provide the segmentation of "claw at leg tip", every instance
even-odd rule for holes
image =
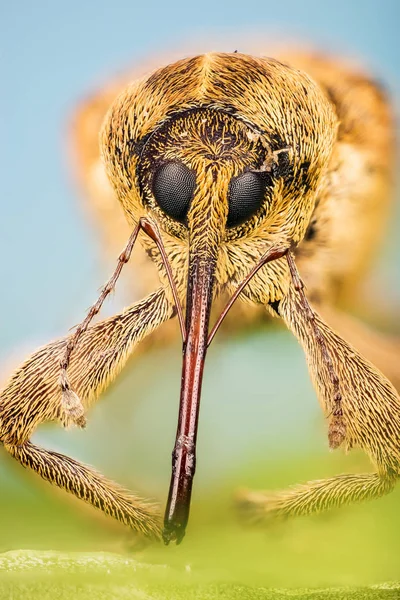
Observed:
[[[342,444],[345,439],[346,435],[346,426],[341,417],[334,417],[331,422],[329,428],[328,433],[329,447],[332,449],[336,449]]]
[[[81,401],[75,392],[74,392],[69,388],[62,390],[61,401],[61,420],[64,426],[67,427],[71,425],[76,425],[82,428],[86,427],[86,418],[84,412],[84,408]]]

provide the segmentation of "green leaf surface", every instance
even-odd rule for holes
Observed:
[[[7,552],[0,555],[0,598],[16,600],[35,599],[52,600],[56,599],[99,600],[118,599],[163,600],[216,600],[227,599],[231,600],[306,599],[375,599],[400,598],[400,583],[393,582],[361,588],[293,589],[286,589],[246,586],[233,583],[216,582],[211,584],[201,584],[189,568],[180,576],[166,565],[150,565],[126,556],[109,553],[70,553],[44,552],[24,550]]]

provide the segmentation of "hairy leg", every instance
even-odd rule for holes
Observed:
[[[331,307],[323,306],[320,311],[325,320],[341,335],[345,336],[346,340],[355,347],[388,378],[391,383],[400,391],[400,338],[377,331],[370,326],[349,315]]]
[[[334,371],[337,375],[341,397],[340,408],[344,426],[342,442],[349,449],[355,446],[362,448],[369,456],[376,467],[376,473],[355,475],[347,474],[323,480],[313,481],[291,489],[275,492],[243,492],[239,499],[240,506],[256,520],[275,515],[302,515],[320,511],[358,501],[377,498],[391,491],[400,473],[400,399],[395,389],[387,379],[353,347],[331,328],[312,308],[313,320],[324,340],[324,347],[329,353]],[[335,391],[328,365],[323,356],[323,350],[313,334],[309,315],[304,311],[299,292],[292,286],[288,294],[280,303],[278,310],[280,315],[302,345],[314,385],[325,415],[332,422],[335,417]]]
[[[339,387],[342,397],[341,401],[342,415],[346,431],[343,443],[348,448],[355,446],[362,448],[370,457],[382,472],[389,471],[398,473],[400,468],[400,398],[396,390],[386,377],[355,348],[347,342],[322,319],[315,309],[311,308],[316,323],[323,337],[331,358],[333,366],[339,380]],[[332,421],[335,405],[333,395],[333,388],[327,367],[321,356],[321,350],[310,331],[307,315],[303,312],[298,292],[292,286],[288,294],[279,304],[279,313],[287,326],[297,338],[304,350],[311,378],[321,405],[327,418]]]
[[[140,341],[173,315],[174,310],[168,301],[162,288],[117,315],[99,322],[86,330],[79,340],[72,356],[69,371],[69,377],[72,385],[79,395],[85,407],[95,400],[117,376]],[[61,391],[59,384],[60,359],[71,335],[44,346],[32,354],[14,373],[0,394],[0,439],[16,443],[27,441],[38,424],[45,421],[60,420],[64,425],[68,425],[60,403]]]
[[[64,455],[38,447],[27,441],[22,445],[5,445],[6,450],[22,465],[32,469],[47,481],[54,484],[99,509],[135,530],[151,537],[160,537],[160,517],[157,506],[151,504],[130,493],[117,484],[108,480],[91,468],[76,461]]]
[[[65,456],[33,446],[28,440],[38,423],[51,420],[59,420],[66,425],[60,402],[61,390],[59,384],[59,364],[69,338],[64,338],[39,349],[14,373],[0,395],[0,439],[6,450],[24,466],[31,468],[48,481],[64,489],[139,531],[156,536],[158,532],[157,513],[153,507],[109,481],[91,469]],[[168,301],[162,288],[117,315],[89,327],[81,336],[72,355],[69,372],[70,380],[86,407],[94,401],[119,373],[137,345],[141,340],[174,314],[174,309]]]
[[[321,480],[316,480],[284,490],[276,492],[266,491],[242,491],[238,498],[239,507],[250,521],[260,523],[275,517],[284,517],[301,516],[318,513],[328,509],[337,508],[351,503],[375,499],[391,492],[396,482],[396,477],[387,475],[381,476],[375,473],[367,473],[363,474],[345,474]]]

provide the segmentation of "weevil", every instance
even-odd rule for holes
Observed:
[[[260,521],[272,515],[303,515],[353,502],[376,498],[391,491],[400,473],[400,398],[393,384],[398,384],[397,343],[364,329],[336,310],[339,297],[352,288],[373,255],[382,233],[390,201],[393,147],[391,111],[382,91],[366,76],[342,63],[310,54],[273,59],[236,53],[210,53],[176,61],[126,85],[114,99],[108,91],[98,102],[102,114],[105,96],[110,105],[101,126],[100,149],[109,183],[103,197],[118,199],[131,232],[126,248],[119,256],[117,268],[83,322],[71,335],[40,348],[15,371],[0,395],[0,438],[5,449],[24,466],[137,531],[170,542],[181,543],[187,527],[196,461],[196,439],[203,372],[208,346],[234,302],[242,303],[243,314],[253,306],[282,321],[302,345],[315,390],[327,419],[329,447],[362,448],[372,460],[374,473],[344,474],[278,492],[246,492],[240,500]],[[68,457],[33,445],[30,438],[35,428],[45,420],[85,426],[87,409],[117,376],[136,347],[153,331],[174,317],[179,321],[183,350],[179,419],[172,457],[172,474],[163,527],[158,507],[130,493],[91,468]],[[137,240],[158,271],[158,288],[114,317],[90,324],[115,283]],[[211,306],[218,305],[219,315],[214,325],[210,324]],[[388,377],[363,355],[371,356]],[[147,269],[145,261],[137,272],[140,286],[140,273]],[[99,159],[95,150],[90,168]],[[347,332],[354,345],[345,340]]]

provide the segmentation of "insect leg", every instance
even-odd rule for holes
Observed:
[[[329,348],[324,336],[322,330],[319,326],[314,312],[309,304],[304,292],[304,285],[297,270],[292,253],[288,251],[287,260],[291,274],[294,288],[297,292],[299,296],[298,308],[303,311],[303,315],[309,324],[309,328],[317,346],[319,347],[322,360],[325,364],[327,373],[331,384],[333,395],[333,400],[332,417],[329,428],[328,436],[330,447],[335,448],[339,447],[345,438],[346,432],[346,426],[343,420],[342,399],[342,395],[339,388],[340,382],[331,355],[334,351],[333,347]]]
[[[368,474],[344,474],[329,479],[313,481],[291,489],[275,492],[243,492],[238,503],[253,520],[261,521],[275,515],[305,515],[344,505],[353,502],[376,498],[388,493],[392,490],[400,473],[400,398],[394,387],[374,365],[368,361],[325,322],[316,311],[304,302],[304,292],[294,276],[288,295],[279,302],[278,312],[304,349],[311,377],[320,402],[327,417],[332,419],[336,405],[332,390],[332,380],[331,369],[335,372],[340,383],[342,419],[345,425],[343,441],[348,448],[360,447],[367,453],[375,466],[376,472]],[[310,336],[310,321],[325,341],[322,347],[315,334]],[[325,360],[324,351],[329,354],[331,362]],[[313,314],[311,320],[307,306]]]
[[[337,508],[351,503],[375,499],[391,492],[395,485],[397,476],[388,472],[383,474],[374,473],[356,474],[345,474],[322,480],[317,480],[276,492],[266,491],[241,491],[238,501],[239,507],[246,520],[255,523],[268,522],[271,518],[280,517],[302,516],[321,512],[328,509]]]
[[[340,335],[344,335],[348,341],[354,346],[387,377],[392,384],[400,391],[400,338],[377,330],[357,319],[353,316],[343,312],[334,307],[324,305],[318,308],[324,318]]]
[[[64,489],[130,526],[149,535],[159,535],[158,513],[154,506],[130,494],[92,469],[68,457],[33,446],[29,440],[35,427],[43,422],[58,419],[62,421],[64,417],[60,409],[60,388],[58,384],[59,362],[69,338],[64,338],[37,350],[11,377],[7,385],[0,393],[0,440],[8,452],[25,467],[31,468],[48,481]],[[71,382],[87,407],[104,390],[118,374],[139,342],[174,314],[174,309],[165,295],[164,290],[160,289],[121,313],[89,327],[82,335],[71,358],[70,371]]]
[[[136,347],[145,337],[174,314],[174,309],[161,288],[152,294],[116,315],[95,324],[83,332],[71,357],[70,372],[71,383],[78,393],[85,407],[95,400],[117,376]],[[50,343],[34,352],[13,374],[0,394],[0,441],[21,444],[29,439],[34,429],[42,422],[58,420],[67,425],[60,401],[61,392],[58,380],[59,364],[68,343],[68,337]]]
[[[161,522],[158,507],[132,494],[117,484],[108,480],[93,469],[66,456],[34,445],[28,441],[21,445],[13,444],[4,444],[5,448],[20,464],[33,470],[48,482],[54,484],[88,503],[136,531],[151,537],[159,538]]]
[[[376,473],[357,475],[340,475],[330,479],[314,481],[299,487],[274,493],[268,492],[249,492],[242,494],[239,504],[258,519],[274,514],[289,515],[309,514],[356,501],[376,498],[391,491],[400,473],[400,398],[392,384],[369,362],[326,323],[312,308],[314,322],[324,339],[326,348],[330,355],[333,367],[340,381],[342,417],[346,426],[344,442],[348,448],[360,447],[368,454],[375,466]],[[331,418],[335,405],[332,395],[332,382],[328,364],[321,358],[321,346],[310,332],[309,319],[298,291],[292,285],[287,295],[279,304],[278,311],[288,327],[298,339],[305,352],[310,373],[320,402],[326,415]]]
[[[361,447],[377,465],[382,465],[379,470],[399,472],[400,466],[400,398],[396,390],[380,371],[327,324],[313,307],[313,318],[324,339],[325,346],[330,355],[333,368],[340,381],[342,418],[345,425],[345,445],[349,448],[356,446]],[[321,356],[321,348],[314,336],[309,334],[309,324],[308,317],[304,310],[301,297],[292,285],[287,295],[279,304],[279,313],[288,327],[297,338],[304,350],[312,380],[322,407],[327,417],[331,419],[335,408],[335,400],[332,396],[332,387],[329,367]]]

